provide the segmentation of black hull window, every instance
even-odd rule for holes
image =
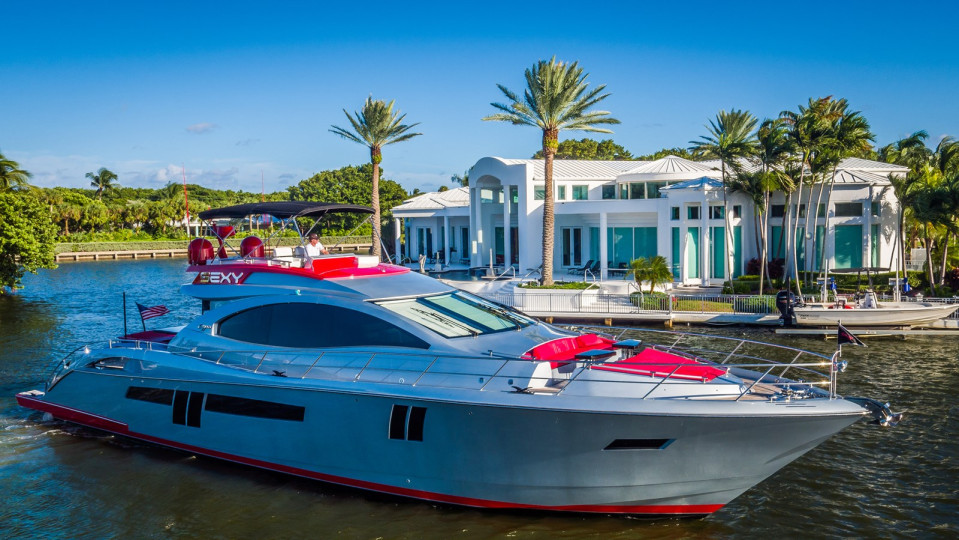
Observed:
[[[129,387],[126,394],[126,398],[169,406],[173,403],[174,391],[172,390],[155,388],[139,387]]]
[[[211,412],[270,419],[297,421],[303,421],[305,413],[305,407],[252,399],[209,394],[206,399],[205,409]]]

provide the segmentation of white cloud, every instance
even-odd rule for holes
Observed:
[[[204,122],[191,125],[186,128],[187,131],[196,134],[201,134],[210,132],[218,127],[215,123]]]

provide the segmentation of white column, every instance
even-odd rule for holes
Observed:
[[[447,265],[451,264],[450,255],[450,245],[452,240],[451,236],[449,220],[449,216],[445,214],[443,218],[444,222],[444,259]]]
[[[711,262],[709,255],[711,239],[708,220],[709,200],[705,197],[700,206],[700,216],[701,220],[700,227],[700,258],[699,256],[701,283],[702,286],[707,286],[710,278],[709,273],[709,269]]]
[[[601,211],[599,229],[600,237],[599,241],[600,245],[599,253],[600,259],[600,279],[604,281],[607,277],[608,258],[607,253],[608,248],[607,241],[607,228],[608,226],[607,213]]]
[[[510,224],[511,220],[510,207],[510,194],[509,186],[505,185],[502,186],[504,198],[503,208],[504,236],[504,267],[509,268],[513,261],[511,259],[511,243]]]
[[[398,264],[402,261],[401,256],[401,228],[402,218],[394,218],[394,225],[395,223],[394,231],[395,263]],[[406,243],[409,244],[409,241]]]
[[[485,251],[484,234],[482,228],[482,211],[481,188],[477,187],[475,190],[476,222],[475,233],[474,235],[476,248],[476,263],[472,266],[484,266],[482,259]]]

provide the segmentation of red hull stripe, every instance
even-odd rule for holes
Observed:
[[[207,449],[130,431],[126,424],[74,409],[42,401],[25,394],[19,394],[15,397],[21,406],[49,413],[60,419],[134,438],[198,454],[252,466],[322,481],[384,493],[432,501],[473,507],[499,509],[524,509],[592,513],[612,513],[666,515],[705,515],[722,508],[723,504],[695,505],[582,505],[550,506],[523,504],[472,498],[398,487],[326,474]]]

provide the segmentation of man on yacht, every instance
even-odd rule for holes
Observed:
[[[309,236],[309,242],[306,246],[306,256],[313,258],[318,257],[321,255],[328,255],[329,251],[320,242],[317,233],[311,233]]]

